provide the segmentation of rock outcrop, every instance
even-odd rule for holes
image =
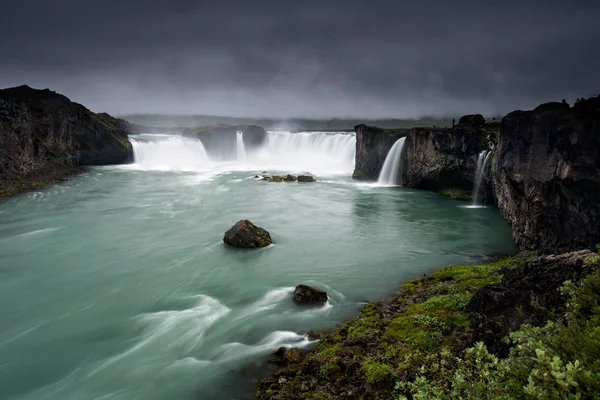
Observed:
[[[223,240],[226,244],[237,247],[244,248],[258,248],[265,247],[273,243],[270,234],[264,229],[256,226],[251,222],[247,220],[239,220],[232,228],[225,232]]]
[[[310,175],[299,175],[297,178],[298,182],[314,182],[316,181],[314,177]]]
[[[249,150],[259,147],[267,140],[268,134],[264,128],[256,125],[245,126],[237,125],[220,124],[218,125],[212,125],[189,128],[185,129],[182,134],[183,136],[195,138],[200,140],[205,148],[214,158],[229,159],[236,157],[236,147],[237,133],[241,131],[244,144],[244,149]]]
[[[518,268],[506,270],[500,283],[485,286],[476,292],[466,307],[472,327],[472,342],[482,341],[497,354],[508,355],[509,346],[503,339],[511,332],[515,331],[524,323],[538,326],[546,321],[550,313],[558,314],[564,311],[564,303],[565,299],[558,290],[566,280],[577,282],[590,272],[590,267],[585,265],[585,261],[595,255],[589,250],[541,257],[525,264]]]
[[[327,292],[307,285],[300,284],[296,287],[294,291],[293,298],[297,303],[306,304],[321,304],[327,302],[328,298]]]
[[[66,97],[49,90],[38,90],[25,86],[0,90],[0,188],[0,195],[12,194],[49,184],[77,171],[79,165],[99,165],[127,163],[133,160],[132,147],[126,136],[133,127],[125,121],[116,119],[106,114],[95,114],[80,104],[72,102]]]
[[[485,119],[480,115],[468,115],[461,118],[453,129],[419,128],[410,129],[405,144],[405,165],[402,180],[403,185],[408,187],[435,191],[439,191],[452,189],[456,190],[469,191],[473,190],[478,156],[485,147]]]
[[[402,137],[406,136],[408,129],[384,129],[362,125],[355,126],[356,142],[355,169],[353,173],[353,179],[362,180],[377,180],[379,174],[383,166],[386,157],[389,151],[395,142]]]
[[[259,147],[265,143],[267,139],[268,135],[267,131],[262,126],[254,125],[250,125],[240,129],[242,133],[244,144],[246,149],[251,149]]]
[[[515,111],[502,118],[501,131],[492,161],[492,176],[499,209],[512,226],[514,237],[520,248],[552,252],[564,249],[576,249],[591,248],[600,241],[600,97],[578,102],[572,109],[567,104],[557,103],[544,104],[531,111]]]

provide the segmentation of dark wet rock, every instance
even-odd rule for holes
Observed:
[[[134,125],[112,117],[107,114],[96,114],[79,104],[71,101],[66,97],[48,89],[42,90],[33,89],[27,86],[0,90],[0,195],[6,195],[38,187],[61,179],[79,170],[78,166],[117,164],[131,162],[133,158],[132,146],[127,137],[128,133],[137,133]]]
[[[246,248],[258,248],[267,246],[273,243],[270,234],[262,228],[256,226],[251,222],[247,220],[242,220],[237,222],[234,226],[225,233],[223,240],[226,244],[237,247]]]
[[[552,315],[556,316],[564,311],[564,298],[558,290],[566,280],[577,282],[590,272],[584,261],[595,254],[587,250],[563,254],[540,257],[515,269],[505,271],[501,282],[493,285],[487,285],[477,291],[465,308],[470,314],[471,328],[473,329],[472,342],[482,341],[494,352],[504,356],[508,354],[508,344],[502,339],[511,332],[518,330],[523,323],[527,323],[538,326],[542,324]]]
[[[301,350],[298,348],[291,348],[287,350],[283,356],[283,358],[287,364],[291,364],[300,363],[302,360],[303,356]]]
[[[244,143],[246,149],[251,149],[259,147],[264,144],[267,139],[268,134],[266,130],[262,127],[257,125],[251,125],[241,129],[243,139]]]
[[[289,174],[282,178],[286,182],[293,182],[298,180],[298,178],[296,176]]]
[[[531,111],[514,111],[502,119],[500,136],[492,161],[492,175],[499,209],[512,226],[514,237],[520,248],[551,252],[589,248],[600,242],[600,154],[600,97],[581,101],[571,108],[567,104],[557,103],[544,104]]]
[[[314,182],[316,181],[314,177],[309,175],[299,175],[297,178],[298,182]]]
[[[404,186],[435,191],[439,192],[443,190],[470,191],[474,189],[478,155],[485,149],[484,132],[485,121],[481,115],[470,115],[462,117],[457,125],[452,129],[418,128],[411,129],[408,133],[405,145],[405,152],[403,174],[401,180]],[[490,195],[485,197],[492,199]]]
[[[393,144],[400,138],[406,136],[408,129],[384,129],[363,125],[358,125],[354,127],[356,135],[356,145],[355,168],[353,175],[353,179],[362,180],[377,180],[384,163],[386,157]]]
[[[326,303],[328,298],[327,292],[321,290],[316,288],[301,284],[296,287],[294,291],[293,298],[296,302],[304,304],[311,304]]]

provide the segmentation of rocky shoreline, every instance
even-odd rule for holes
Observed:
[[[256,385],[256,398],[273,400],[316,399],[370,399],[393,398],[405,399],[470,398],[526,398],[530,393],[561,389],[560,384],[537,379],[528,387],[530,376],[545,364],[545,360],[527,361],[524,357],[543,348],[552,356],[594,357],[598,355],[595,349],[581,348],[576,355],[565,355],[559,346],[552,347],[552,340],[568,328],[568,312],[575,307],[578,295],[585,294],[593,297],[594,304],[600,303],[600,292],[594,292],[600,282],[600,255],[586,250],[559,255],[535,256],[530,253],[500,259],[488,264],[472,266],[448,266],[422,278],[402,283],[400,294],[389,300],[370,303],[356,316],[341,323],[337,328],[313,333],[319,341],[316,348],[304,354],[298,349],[291,349],[271,361],[278,366],[272,377],[259,380]],[[575,392],[588,396],[600,388],[600,382],[587,382],[582,372],[579,386],[567,386],[565,393]],[[532,340],[542,335],[548,342],[522,344],[524,337]],[[593,363],[582,364],[581,370],[598,372]],[[562,358],[563,365],[574,365],[576,359]],[[587,320],[589,314],[578,315],[579,322]],[[557,332],[540,334],[541,330],[551,328]],[[494,393],[487,392],[494,385]],[[523,367],[517,370],[513,364]],[[550,395],[544,398],[560,398]]]

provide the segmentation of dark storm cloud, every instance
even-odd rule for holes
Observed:
[[[535,106],[539,102],[590,95],[600,91],[600,51],[600,30],[596,27],[600,12],[599,1],[462,1],[262,1],[105,1],[58,0],[53,2],[22,0],[0,6],[0,87],[26,83],[38,87],[50,87],[98,111],[105,110],[118,114],[137,112],[263,116],[310,116],[413,117],[426,114],[501,113],[515,108]]]

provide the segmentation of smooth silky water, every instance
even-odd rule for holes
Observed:
[[[351,180],[355,142],[352,134],[270,133],[268,145],[228,162],[212,162],[198,141],[162,135],[144,135],[132,138],[137,164],[117,167],[97,167],[65,183],[0,201],[0,399],[225,399],[243,395],[258,372],[252,365],[263,365],[267,357],[280,346],[307,346],[310,342],[301,334],[312,328],[329,327],[359,310],[363,303],[393,294],[397,283],[448,264],[478,262],[489,256],[515,252],[509,228],[496,209],[462,209],[460,203],[429,192],[357,183]],[[226,247],[222,241],[223,232],[244,217],[269,230],[276,245],[258,250],[243,250]],[[290,299],[294,286],[300,283],[313,284],[330,292],[329,304],[319,308],[299,307]],[[320,180],[316,183],[267,183],[253,178],[267,169],[269,173],[312,172]]]

